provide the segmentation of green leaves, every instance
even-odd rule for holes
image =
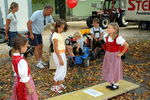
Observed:
[[[48,3],[52,0],[32,0],[33,5],[34,4],[37,3],[44,4]]]

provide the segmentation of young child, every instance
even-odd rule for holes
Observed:
[[[75,32],[77,33],[74,33],[74,37],[77,41],[77,43],[76,43],[74,48],[73,49],[73,53],[76,55],[82,55],[83,53],[84,39],[83,39],[81,34],[79,32]]]
[[[76,43],[72,45],[68,45],[67,47],[68,55],[71,56],[79,55],[83,54],[83,50],[84,40],[82,37],[82,35],[78,32],[77,32],[73,34],[73,38],[75,39]]]
[[[126,39],[124,39],[120,36],[119,35],[119,26],[115,23],[110,23],[107,29],[107,33],[106,33],[103,35],[104,39],[105,43],[106,41],[105,48],[106,50],[103,62],[102,71],[102,79],[108,82],[109,83],[111,84],[106,86],[106,88],[108,88],[112,90],[120,89],[119,88],[119,86],[118,81],[123,78],[122,71],[121,57],[126,51],[128,47],[128,45],[125,40]],[[125,48],[121,51],[120,49],[122,45]]]
[[[66,78],[67,66],[67,62],[66,58],[65,51],[66,50],[64,40],[62,35],[64,31],[67,31],[67,26],[66,22],[62,20],[58,20],[56,23],[55,28],[55,32],[53,34],[52,39],[54,52],[53,53],[53,57],[55,65],[57,68],[56,67],[56,72],[54,78],[54,83],[52,87],[51,86],[51,90],[57,92],[57,93],[61,93],[63,88],[64,90],[65,88],[65,86],[61,83],[63,83],[65,76]]]
[[[31,76],[30,68],[28,63],[21,54],[26,52],[28,44],[28,42],[26,38],[20,35],[18,35],[14,40],[13,50],[14,52],[13,51],[12,62],[12,66],[13,70],[15,73],[15,78],[13,90],[13,95],[11,96],[11,100],[38,100],[38,97],[36,93],[35,86],[33,80]]]
[[[93,26],[90,30],[91,36],[93,39],[93,44],[92,42],[93,46],[94,47],[92,47],[94,51],[96,49],[94,48],[101,47],[101,43],[100,42],[102,39],[102,35],[104,32],[104,31],[99,25],[99,19],[95,18],[94,20],[93,18]]]

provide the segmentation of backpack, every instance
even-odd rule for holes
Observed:
[[[50,52],[54,53],[52,52],[54,52],[53,46],[52,37],[54,33],[55,32],[52,32],[49,39],[50,41]]]

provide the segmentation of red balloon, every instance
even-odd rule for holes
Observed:
[[[68,8],[72,8],[76,7],[77,3],[78,5],[78,0],[66,0],[66,5],[67,3]]]

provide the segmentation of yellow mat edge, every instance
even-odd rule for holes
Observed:
[[[45,100],[49,100],[57,98],[59,96],[65,96],[71,94],[75,93],[73,92],[78,92],[83,91],[87,89],[92,88],[103,85],[104,84],[109,84],[106,82],[92,86],[88,87],[75,91],[67,93],[53,97],[52,97]],[[105,99],[109,99],[115,96],[117,96],[124,93],[134,90],[135,90],[135,89],[140,87],[140,85],[135,84],[131,82],[125,80],[121,80],[118,82],[126,82],[130,84],[134,84],[134,88],[131,89],[133,90],[127,89],[126,89],[122,92],[119,94],[111,96]]]

